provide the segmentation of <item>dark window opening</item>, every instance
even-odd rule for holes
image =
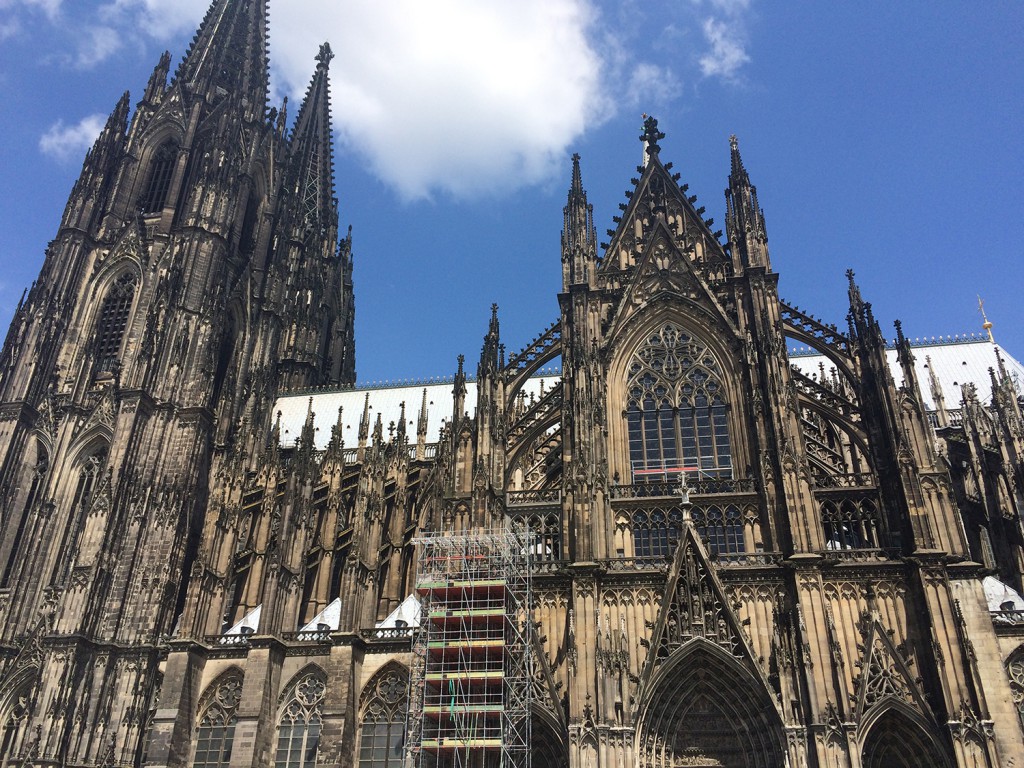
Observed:
[[[102,372],[113,373],[119,369],[122,344],[126,332],[136,287],[135,273],[129,272],[120,277],[111,287],[102,303],[94,341],[95,346],[94,365],[94,376]]]
[[[36,506],[49,469],[49,457],[42,445],[37,445],[37,460],[31,471],[30,487],[22,511],[18,526],[0,583],[0,587],[9,587],[15,564],[21,549],[23,538],[31,516]]]
[[[139,208],[142,213],[147,214],[159,213],[165,208],[178,153],[177,143],[169,139],[156,150],[150,163],[149,173],[145,187],[139,201]]]

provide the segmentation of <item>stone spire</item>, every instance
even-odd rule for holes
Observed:
[[[756,187],[752,185],[739,151],[737,138],[734,134],[730,138],[731,160],[731,172],[729,178],[729,186],[725,191],[727,207],[726,227],[733,258],[737,268],[752,267],[762,267],[770,270],[770,264],[764,215],[758,203]]]
[[[262,120],[266,111],[269,83],[268,40],[268,0],[213,0],[176,74],[175,80],[195,94],[200,94],[211,100],[230,95],[239,98],[247,116]]]
[[[289,185],[298,200],[298,219],[308,228],[333,227],[339,218],[334,186],[334,167],[329,84],[329,65],[334,56],[328,43],[323,43],[316,58],[317,66],[299,112],[292,135],[292,164]]]
[[[88,231],[106,207],[117,172],[117,165],[123,156],[130,109],[130,95],[125,91],[108,117],[103,129],[86,155],[81,173],[69,198],[62,222],[62,227],[77,227]]]
[[[566,205],[563,210],[564,218],[562,238],[563,289],[567,291],[570,285],[588,283],[596,269],[597,248],[592,206],[587,199],[587,194],[582,183],[579,154],[573,154],[572,179]]]

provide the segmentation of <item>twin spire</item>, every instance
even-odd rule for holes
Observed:
[[[208,99],[230,94],[239,96],[248,114],[262,118],[266,110],[269,90],[268,19],[268,0],[214,0],[202,22],[176,74],[176,79],[193,93],[205,94]]]
[[[300,209],[307,226],[328,226],[337,220],[337,201],[335,197],[331,123],[331,111],[329,85],[329,65],[334,56],[329,44],[324,42],[316,58],[317,66],[296,120],[292,135],[292,144],[294,155],[293,176],[294,190],[300,200]]]
[[[212,101],[225,97],[237,98],[244,113],[250,120],[263,122],[267,116],[269,87],[268,0],[213,0],[186,54],[176,72],[175,80],[190,92]],[[298,198],[302,224],[318,231],[337,222],[337,202],[335,198],[330,96],[328,70],[334,55],[329,45],[324,43],[316,57],[316,68],[292,132],[291,142],[293,151],[288,185]],[[169,58],[166,54],[157,69],[166,74]]]

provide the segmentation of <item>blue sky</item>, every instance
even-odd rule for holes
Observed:
[[[766,2],[762,0],[689,0],[611,3],[598,0],[392,0],[271,0],[271,36],[275,97],[302,94],[320,42],[328,38],[338,54],[332,66],[342,226],[354,226],[357,363],[360,382],[449,375],[460,352],[474,365],[493,301],[499,305],[504,342],[516,350],[557,317],[559,234],[572,153],[579,151],[601,241],[642,156],[638,138],[641,112],[655,113],[667,135],[662,151],[721,227],[730,134],[735,133],[766,213],[772,258],[785,299],[832,323],[845,324],[845,270],[851,266],[888,333],[898,317],[911,338],[979,332],[978,293],[983,297],[998,341],[1015,357],[1024,357],[1024,304],[1018,299],[1024,273],[1024,223],[1019,186],[1024,174],[1024,6],[1017,2]],[[35,277],[89,142],[123,90],[138,98],[163,48],[180,58],[208,2],[201,0],[0,0],[0,122],[5,140],[0,147],[0,326],[6,327],[22,290]]]

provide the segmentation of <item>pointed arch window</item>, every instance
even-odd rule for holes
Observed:
[[[1009,677],[1012,700],[1016,709],[1021,727],[1024,728],[1024,653],[1018,653],[1007,663],[1007,672]]]
[[[146,184],[139,202],[139,208],[142,213],[149,214],[160,213],[166,205],[172,177],[178,154],[178,144],[173,140],[166,140],[155,152],[151,160]]]
[[[127,272],[115,281],[108,291],[101,306],[95,337],[94,375],[103,372],[113,372],[119,367],[122,347],[136,290],[137,279],[134,272]]]
[[[694,525],[712,556],[741,553],[745,551],[744,533],[742,516],[738,506],[728,505],[723,508],[715,505],[705,508],[693,508],[692,515]]]
[[[50,461],[48,453],[42,443],[36,440],[36,457],[35,462],[30,471],[29,484],[29,489],[25,499],[15,536],[12,542],[5,567],[0,582],[0,588],[9,586],[15,564],[21,550],[25,532],[30,520],[31,514],[41,500],[44,484],[49,471]]]
[[[0,712],[0,766],[6,766],[15,764],[15,759],[23,749],[32,706],[34,693],[30,684],[23,684],[10,694]]]
[[[76,485],[68,520],[62,535],[55,574],[57,581],[67,577],[74,563],[80,535],[94,495],[98,487],[102,471],[106,463],[108,448],[105,444],[90,452],[78,465]]]
[[[214,683],[212,690],[207,693],[206,700],[201,708],[196,735],[196,750],[192,768],[225,768],[229,765],[232,751],[235,727],[237,720],[237,709],[241,698],[242,678],[241,674],[229,674]]]
[[[359,768],[397,768],[403,764],[407,715],[408,678],[392,668],[373,682],[363,709],[359,754]]]
[[[276,768],[314,768],[315,764],[321,729],[322,705],[326,690],[324,679],[315,673],[308,673],[301,678],[295,686],[288,701],[285,705],[280,719],[275,764]]]
[[[634,354],[628,370],[626,416],[630,458],[634,481],[659,477],[663,480],[684,467],[699,478],[731,478],[732,462],[727,405],[720,366],[706,345],[669,321],[651,334]]]
[[[849,499],[839,501],[829,500],[822,502],[821,509],[822,520],[826,541],[826,548],[832,550],[850,550],[879,548],[880,544],[880,534],[881,525],[880,516],[874,503],[869,499],[864,499],[857,503]]]

